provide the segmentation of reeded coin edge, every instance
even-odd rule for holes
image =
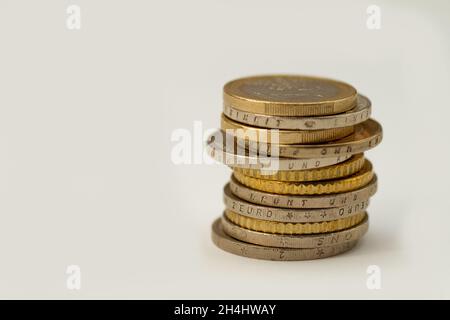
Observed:
[[[223,213],[221,220],[223,231],[231,237],[241,241],[258,245],[272,247],[295,248],[313,248],[327,246],[355,240],[358,240],[367,232],[369,224],[369,218],[366,212],[364,219],[356,225],[343,230],[326,233],[302,235],[297,235],[275,234],[251,230],[239,226],[230,221]]]
[[[364,210],[351,216],[332,220],[317,222],[296,223],[288,222],[282,222],[268,221],[263,219],[259,219],[242,215],[234,211],[226,209],[225,212],[225,216],[233,223],[241,227],[255,231],[276,234],[298,235],[305,234],[314,234],[332,232],[338,231],[349,228],[356,225],[362,221],[366,214]]]

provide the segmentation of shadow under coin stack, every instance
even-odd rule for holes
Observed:
[[[382,138],[382,125],[370,118],[371,102],[348,84],[328,79],[300,76],[275,75],[243,78],[229,82],[224,87],[224,107],[221,119],[221,130],[212,134],[207,143],[208,152],[214,158],[233,168],[233,172],[230,181],[224,188],[225,213],[212,225],[212,239],[217,246],[226,251],[248,257],[273,260],[302,260],[329,257],[352,249],[368,229],[368,216],[366,210],[371,196],[377,191],[377,179],[370,161],[366,159],[363,153],[379,144]],[[276,143],[270,138],[277,137]]]

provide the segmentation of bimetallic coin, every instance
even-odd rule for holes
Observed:
[[[338,128],[315,130],[290,130],[270,129],[254,127],[234,121],[228,118],[222,113],[221,120],[221,129],[228,134],[238,138],[251,140],[252,141],[285,144],[303,144],[323,142],[331,141],[345,137],[353,133],[354,131],[354,126],[349,126]],[[275,135],[272,133],[275,131]]]
[[[247,217],[270,221],[292,223],[307,223],[320,222],[334,220],[352,216],[362,211],[365,211],[369,204],[369,197],[359,199],[359,201],[351,203],[338,207],[315,209],[291,209],[259,205],[246,201],[237,197],[231,192],[229,183],[224,188],[223,198],[226,208]]]
[[[225,164],[231,167],[249,168],[256,169],[260,169],[262,174],[274,174],[280,170],[286,171],[289,170],[306,170],[330,166],[345,161],[351,157],[351,154],[347,154],[327,157],[313,158],[283,158],[263,156],[259,155],[255,152],[251,152],[233,142],[234,143],[226,143],[226,138],[219,144],[214,137],[220,137],[223,135],[221,131],[217,131],[210,136],[206,145],[206,151],[208,155],[217,161]]]
[[[241,227],[233,223],[223,214],[221,222],[224,232],[235,239],[246,242],[263,246],[286,248],[313,248],[330,246],[352,241],[358,240],[368,231],[368,215],[358,224],[350,228],[335,232],[306,235],[284,235],[255,231]]]
[[[231,192],[237,197],[252,203],[260,205],[285,208],[298,209],[312,209],[340,207],[359,202],[372,196],[377,191],[377,178],[375,173],[370,183],[359,189],[347,192],[335,194],[317,195],[283,195],[259,191],[245,186],[239,183],[232,175],[229,183]]]
[[[249,143],[244,140],[237,139],[237,144],[248,147],[253,152],[258,152],[266,154],[270,156],[275,151],[278,157],[299,158],[317,158],[335,156],[340,155],[361,153],[373,148],[381,142],[382,138],[382,127],[377,121],[370,119],[354,126],[354,133],[344,138],[332,142],[315,144],[300,144],[296,145],[282,144],[272,145],[268,143]]]
[[[294,170],[278,171],[272,174],[268,174],[267,172],[263,172],[259,169],[253,169],[237,167],[233,168],[234,171],[250,177],[269,180],[284,181],[311,181],[335,179],[349,176],[361,170],[365,162],[364,155],[362,154],[352,155],[351,158],[341,163],[325,167],[315,169],[303,170]]]
[[[346,112],[328,116],[306,117],[287,117],[258,114],[242,111],[234,108],[229,105],[224,105],[223,113],[229,118],[241,123],[252,126],[271,129],[306,130],[313,130],[339,128],[348,126],[352,126],[365,121],[370,118],[371,110],[371,103],[369,99],[361,95],[357,95],[357,103],[354,108]]]
[[[302,195],[326,194],[339,193],[358,189],[369,183],[372,179],[374,174],[372,169],[372,165],[369,160],[365,160],[365,163],[362,169],[356,173],[350,176],[338,179],[327,180],[306,182],[292,182],[269,180],[251,177],[243,174],[238,171],[234,171],[233,175],[236,180],[247,187],[261,191],[279,194]]]
[[[221,249],[227,252],[244,257],[259,259],[281,261],[296,261],[317,259],[329,257],[345,252],[353,248],[357,244],[357,240],[355,241],[343,242],[335,245],[323,247],[300,249],[286,248],[266,247],[252,244],[240,241],[229,236],[223,231],[220,218],[213,222],[211,237],[214,244]]]
[[[350,110],[356,105],[356,99],[357,93],[355,88],[346,83],[329,79],[305,76],[287,75],[265,75],[238,79],[227,83],[223,89],[224,106],[230,106],[238,110],[260,114],[282,116],[304,116],[336,114]]]
[[[291,223],[268,221],[265,220],[252,218],[242,215],[230,210],[225,210],[225,216],[233,223],[241,227],[252,230],[257,231],[276,234],[289,234],[293,235],[325,233],[337,231],[349,228],[361,222],[367,214],[363,211],[351,216],[335,220],[310,223]]]

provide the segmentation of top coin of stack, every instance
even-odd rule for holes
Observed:
[[[271,75],[244,78],[231,81],[224,86],[224,102],[221,120],[221,130],[211,135],[206,146],[211,156],[233,168],[233,175],[224,190],[225,211],[221,219],[216,220],[213,225],[212,238],[216,245],[229,252],[255,258],[278,260],[299,260],[321,258],[338,254],[352,248],[368,228],[368,217],[365,210],[369,199],[376,191],[377,179],[370,162],[364,158],[363,152],[376,146],[382,140],[382,129],[379,123],[370,118],[371,106],[369,99],[361,95],[349,84],[329,79],[289,75]]]

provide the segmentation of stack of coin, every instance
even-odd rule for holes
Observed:
[[[212,241],[223,250],[236,254],[254,258],[276,260],[302,260],[329,257],[352,249],[368,229],[368,215],[366,211],[371,196],[376,192],[377,180],[370,161],[366,159],[363,153],[377,145],[382,140],[382,129],[379,123],[370,118],[371,106],[369,99],[361,95],[349,84],[329,79],[289,75],[244,77],[230,82],[224,86],[224,104],[220,130],[210,136],[207,143],[207,150],[212,157],[231,167],[233,171],[230,181],[224,188],[224,200],[226,208],[222,216],[212,224]]]

